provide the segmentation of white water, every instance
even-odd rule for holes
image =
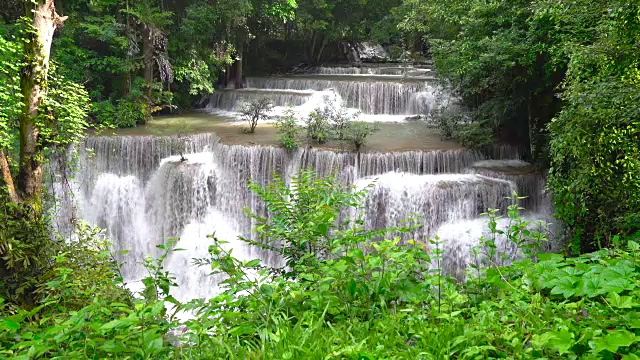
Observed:
[[[75,212],[70,209],[71,202],[58,212],[61,228],[68,229],[73,218],[84,219],[92,224],[104,227],[116,251],[129,250],[128,254],[118,256],[124,264],[123,273],[128,282],[135,282],[147,275],[140,263],[145,256],[160,254],[155,245],[166,243],[169,237],[180,237],[178,247],[186,250],[172,253],[165,264],[168,270],[175,274],[180,285],[174,296],[184,299],[210,296],[218,291],[216,278],[208,277],[209,269],[196,267],[191,259],[206,257],[211,234],[231,243],[226,246],[235,256],[244,259],[261,258],[266,265],[279,266],[282,260],[276,255],[253,248],[238,240],[238,235],[251,236],[255,222],[244,214],[245,207],[255,214],[265,215],[263,203],[246,188],[249,179],[266,184],[276,175],[289,179],[301,169],[310,168],[324,176],[334,172],[343,183],[364,186],[376,178],[376,185],[366,200],[366,227],[371,228],[399,225],[401,220],[415,215],[419,218],[412,223],[421,227],[402,237],[421,239],[440,234],[448,251],[443,266],[452,274],[462,273],[470,257],[468,250],[484,227],[484,222],[476,220],[479,213],[490,207],[503,208],[509,203],[506,199],[514,189],[526,194],[531,189],[519,189],[520,184],[541,184],[545,180],[536,173],[522,174],[514,179],[501,172],[506,162],[480,163],[484,168],[475,170],[473,165],[487,158],[469,150],[356,154],[315,149],[300,149],[292,154],[276,147],[253,147],[220,144],[214,135],[194,135],[186,139],[189,150],[185,161],[174,155],[181,139],[143,136],[91,137],[79,148],[82,166],[73,179]],[[547,204],[542,194],[527,194],[532,196],[532,211],[545,213]],[[495,154],[499,159],[517,159],[517,154],[503,149]],[[468,229],[464,236],[446,229],[448,223],[455,229]]]
[[[431,69],[426,67],[416,67],[394,64],[382,64],[377,66],[359,67],[321,67],[310,70],[310,74],[266,77],[247,77],[244,89],[222,89],[209,96],[205,109],[210,112],[221,113],[232,117],[239,118],[238,112],[243,104],[262,97],[268,97],[276,108],[269,115],[280,116],[290,109],[301,119],[307,117],[311,111],[328,106],[345,106],[352,114],[359,113],[361,121],[378,122],[403,122],[408,116],[427,115],[438,101],[448,101],[449,95],[438,91]]]

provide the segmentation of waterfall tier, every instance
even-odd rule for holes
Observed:
[[[171,237],[181,237],[180,247],[188,250],[171,254],[167,262],[168,270],[177,274],[181,287],[179,296],[184,299],[215,294],[217,281],[207,276],[207,269],[194,269],[190,259],[207,255],[208,235],[215,233],[221,239],[229,241],[235,256],[245,259],[258,258],[271,265],[280,265],[281,259],[275,254],[267,253],[240,242],[238,236],[251,236],[256,222],[246,215],[245,208],[256,214],[265,215],[264,203],[246,188],[249,180],[265,184],[277,176],[290,180],[300,169],[313,169],[320,175],[336,174],[345,185],[363,186],[374,180],[375,184],[365,202],[365,224],[370,229],[399,225],[401,220],[416,216],[412,224],[420,226],[412,233],[404,236],[423,240],[435,234],[448,224],[474,224],[469,232],[475,234],[484,227],[483,221],[473,222],[488,207],[505,208],[508,203],[507,197],[515,190],[531,197],[532,212],[542,213],[546,210],[541,188],[530,184],[543,184],[544,178],[536,172],[513,174],[504,171],[505,167],[514,168],[516,154],[500,148],[493,154],[506,160],[489,161],[485,155],[469,150],[431,151],[413,151],[389,153],[363,153],[359,154],[318,149],[299,149],[292,153],[276,147],[229,145],[220,143],[215,135],[200,134],[180,137],[131,136],[127,137],[90,137],[78,148],[81,165],[72,181],[74,194],[57,214],[59,223],[66,223],[65,229],[76,218],[104,228],[116,251],[129,250],[128,254],[118,256],[124,263],[123,274],[128,281],[138,280],[146,274],[139,263],[146,255],[157,255],[156,245],[164,243]],[[445,239],[447,246],[461,253],[444,261],[452,274],[462,271],[468,260],[467,241],[451,232],[452,236]],[[70,209],[71,204],[76,206],[76,212]]]
[[[363,114],[364,120],[390,122],[403,121],[406,116],[419,115],[427,115],[439,100],[448,99],[449,94],[438,89],[437,80],[431,68],[422,66],[409,66],[401,64],[371,64],[362,67],[348,66],[321,67],[310,69],[308,73],[266,77],[247,77],[245,83],[245,88],[236,90],[230,89],[219,90],[208,98],[206,109],[213,111],[237,112],[242,103],[249,102],[261,97],[268,97],[276,107],[282,108],[273,115],[283,114],[284,108],[291,108],[301,117],[306,117],[314,109],[326,106],[346,106],[351,112]]]

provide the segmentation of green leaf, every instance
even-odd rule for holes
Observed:
[[[102,349],[107,352],[112,353],[120,353],[124,352],[127,348],[125,344],[121,342],[112,340],[109,340],[102,345]]]
[[[597,352],[607,350],[613,353],[616,353],[620,347],[625,347],[629,346],[635,342],[640,341],[640,337],[638,337],[634,334],[626,330],[620,330],[616,331],[611,331],[604,336],[594,340],[594,344]]]
[[[255,268],[259,266],[261,262],[261,260],[259,259],[253,259],[255,260],[251,260],[245,263],[245,267],[248,268]]]
[[[10,329],[15,330],[20,328],[20,324],[7,318],[6,318],[2,320],[2,325],[7,328]]]
[[[626,354],[620,359],[623,360],[640,360],[640,356],[634,355],[636,354]]]
[[[551,294],[556,295],[561,295],[566,298],[570,298],[570,297],[575,295],[578,289],[578,281],[574,281],[570,276],[566,276],[561,278],[554,281],[555,285],[551,290]]]
[[[628,309],[640,306],[640,303],[636,302],[633,297],[629,296],[621,296],[615,293],[611,293],[607,299],[608,303],[613,307],[624,309]]]
[[[552,348],[557,350],[561,355],[569,352],[575,343],[573,334],[567,330],[563,329],[564,330],[552,332],[553,336],[549,341],[549,346]]]

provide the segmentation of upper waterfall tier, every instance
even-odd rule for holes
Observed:
[[[332,90],[338,94],[347,107],[354,108],[366,114],[410,115],[424,113],[427,103],[419,103],[414,100],[424,93],[435,94],[435,88],[426,82],[414,80],[406,81],[391,79],[383,81],[378,77],[373,79],[354,76],[342,76],[329,79],[318,77],[275,77],[247,78],[247,84],[248,88],[267,89],[282,89],[323,91]]]
[[[236,90],[226,89],[222,89],[209,96],[207,107],[231,111],[238,111],[243,103],[247,103],[265,97],[269,97],[274,106],[285,107],[296,107],[307,103],[314,92],[310,90],[266,89],[240,89]]]
[[[379,64],[365,67],[346,66],[320,67],[311,69],[305,74],[296,74],[262,77],[248,77],[245,81],[245,88],[236,90],[230,89],[219,90],[210,96],[206,105],[208,110],[223,110],[229,112],[237,112],[242,104],[263,97],[270,98],[274,106],[282,108],[291,108],[302,118],[307,116],[313,110],[327,106],[344,106],[364,115],[367,121],[402,121],[407,115],[428,115],[431,109],[441,100],[446,100],[450,97],[448,93],[438,88],[435,74],[429,67],[409,66],[401,64]]]
[[[368,67],[321,67],[313,68],[310,72],[315,74],[338,75],[360,74],[375,75],[391,75],[414,76],[424,76],[433,75],[433,71],[429,68],[421,68],[410,66],[394,66],[386,65],[388,66]]]

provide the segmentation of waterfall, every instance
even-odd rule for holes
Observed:
[[[350,113],[359,113],[363,121],[402,122],[407,116],[428,115],[437,104],[443,102],[451,102],[452,96],[437,85],[437,78],[429,65],[408,65],[393,63],[377,63],[364,66],[323,66],[311,69],[305,74],[294,74],[260,77],[247,77],[243,89],[220,89],[203,100],[201,104],[207,111],[218,113],[222,112],[227,116],[239,118],[239,111],[242,104],[264,97],[268,97],[276,108],[271,114],[278,116],[291,108],[299,119],[306,118],[312,110],[330,105],[344,105]]]
[[[311,69],[310,73],[325,75],[393,75],[416,76],[424,76],[432,74],[432,70],[428,68],[419,68],[411,66],[399,66],[391,64],[386,66],[366,67],[319,67]]]
[[[274,106],[283,107],[293,107],[300,106],[306,103],[313,94],[313,91],[297,90],[282,90],[260,89],[239,89],[235,90],[225,89],[217,92],[209,96],[208,107],[230,111],[238,111],[241,105],[265,97],[269,97]]]
[[[247,84],[248,88],[267,89],[276,89],[309,90],[322,91],[333,89],[343,100],[348,107],[355,108],[366,114],[411,115],[410,108],[411,99],[415,93],[423,91],[433,91],[433,85],[423,81],[417,81],[410,78],[404,81],[387,81],[383,78],[364,79],[356,79],[349,77],[341,80],[335,79],[296,77],[283,78],[271,77],[263,78],[247,78]]]
[[[72,218],[83,219],[106,230],[119,260],[124,263],[123,272],[126,282],[136,282],[146,275],[140,263],[144,257],[158,255],[157,244],[165,244],[171,236],[181,238],[178,246],[186,250],[172,253],[165,264],[168,270],[176,274],[180,289],[177,297],[183,299],[212,296],[217,290],[217,279],[208,276],[208,269],[194,266],[191,259],[206,257],[211,234],[231,243],[227,245],[241,259],[261,258],[268,265],[277,266],[281,264],[279,256],[252,247],[238,240],[238,236],[250,237],[257,223],[245,214],[245,208],[256,214],[265,215],[265,204],[246,188],[250,180],[265,185],[278,176],[288,182],[300,169],[313,169],[321,176],[334,174],[346,185],[361,187],[373,181],[375,185],[365,200],[365,224],[369,229],[400,225],[400,221],[412,217],[417,229],[403,237],[423,240],[441,233],[445,247],[451,251],[444,259],[446,269],[452,274],[463,272],[469,260],[468,248],[474,244],[485,225],[477,216],[489,207],[504,209],[513,190],[529,196],[536,213],[545,213],[545,196],[542,192],[543,176],[529,170],[526,164],[517,159],[517,153],[498,147],[492,153],[506,157],[501,160],[491,160],[479,152],[468,150],[391,152],[387,153],[355,153],[303,148],[290,152],[278,147],[230,145],[220,143],[214,134],[200,134],[183,137],[132,136],[124,137],[90,136],[77,148],[83,165],[71,180],[73,193],[62,206],[75,206],[75,211],[60,208],[58,222],[70,222]],[[446,226],[462,231],[463,224],[468,235],[462,236]],[[179,153],[184,153],[184,162]]]
[[[436,235],[434,231],[443,223],[468,219],[472,219],[490,207],[505,209],[508,204],[508,197],[515,188],[515,184],[509,181],[474,175],[456,174],[421,175],[391,172],[375,178],[365,178],[359,182],[358,187],[364,187],[373,181],[374,187],[369,193],[366,202],[366,223],[368,229],[380,229],[388,227],[407,226],[419,226],[415,231],[402,235],[406,239],[413,239],[423,241],[429,237]],[[408,223],[404,221],[414,217],[418,217]]]

